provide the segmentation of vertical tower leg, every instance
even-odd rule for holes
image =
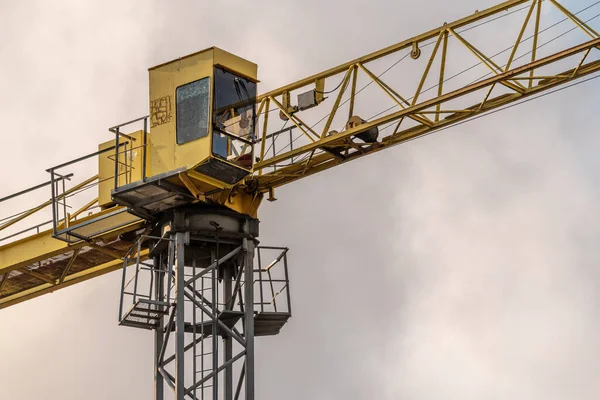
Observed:
[[[159,359],[163,341],[163,319],[161,318],[157,321],[157,326],[154,332],[154,342],[155,346],[154,357],[154,380],[155,384],[154,393],[154,400],[164,400],[164,379],[158,369]],[[162,299],[164,295],[163,275],[161,271],[162,269],[161,258],[158,254],[153,258],[154,280],[155,283],[154,290],[155,299]]]
[[[154,399],[197,400],[255,400],[254,337],[276,335],[290,316],[289,306],[285,311],[277,307],[277,295],[288,290],[287,266],[283,277],[271,279],[271,275],[285,255],[286,248],[268,267],[262,268],[254,269],[254,257],[258,227],[257,221],[245,216],[230,213],[199,210],[187,210],[183,212],[174,212],[171,219],[165,218],[150,235],[140,237],[135,246],[139,255],[142,243],[150,249],[152,264],[146,263],[138,257],[136,268],[127,268],[128,262],[124,262],[120,309],[120,320],[122,325],[154,330],[155,369]],[[123,296],[133,296],[131,307],[123,314]],[[271,293],[265,299],[262,290],[254,289],[255,285],[261,289],[264,282],[271,287]],[[173,390],[173,395],[164,393],[165,384]],[[125,279],[128,270],[135,274],[131,280]],[[263,276],[269,276],[269,281],[263,281]],[[127,289],[130,282],[134,289]]]
[[[246,380],[245,394],[247,400],[254,400],[254,327],[254,300],[253,281],[254,275],[253,268],[254,246],[254,242],[245,237],[243,241],[244,261],[243,266],[245,269],[245,282],[248,283],[244,285],[245,291],[245,322],[246,358],[245,368]]]
[[[176,335],[175,348],[176,378],[175,387],[175,394],[176,400],[184,400],[185,396],[185,372],[184,368],[185,348],[185,259],[184,255],[185,241],[185,234],[178,231],[175,235],[175,266],[176,292],[175,331]]]
[[[214,374],[212,380],[212,386],[213,400],[219,400],[219,377],[217,372],[219,364],[219,340],[218,335],[219,331],[219,327],[214,318],[216,318],[218,314],[218,271],[220,262],[216,261],[217,266],[212,271],[212,313],[213,317],[212,326],[212,352],[213,370]],[[218,253],[215,257],[213,252],[212,260],[218,260]]]
[[[233,306],[231,303],[232,298],[233,268],[231,265],[227,265],[224,269],[223,288],[223,300],[226,310],[231,310]],[[225,400],[233,400],[233,365],[228,365],[225,370],[225,375],[224,390]],[[226,364],[233,358],[233,344],[231,336],[228,336],[223,339],[224,355],[223,363]]]

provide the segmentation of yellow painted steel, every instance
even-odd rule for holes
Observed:
[[[269,92],[263,94],[258,97],[258,101],[270,96],[278,96],[283,92],[287,92],[301,88],[311,84],[320,79],[325,79],[336,75],[359,63],[368,63],[397,52],[404,49],[411,48],[414,43],[420,43],[437,37],[441,31],[447,28],[453,28],[458,29],[477,22],[520,5],[530,2],[532,0],[511,0],[499,4],[495,6],[466,17],[419,35],[358,58],[325,71],[300,80]]]
[[[0,247],[0,274],[2,274],[64,253],[87,245],[86,242],[71,244],[52,238],[52,230],[48,230],[13,242]],[[144,222],[139,218],[123,212],[117,221],[110,219],[100,221],[101,226],[96,226],[97,230],[107,230],[107,232],[96,238],[97,240],[138,229],[143,226]],[[105,210],[90,216],[78,220],[78,222],[82,222],[105,215],[124,208],[120,207],[114,207],[111,209]],[[111,226],[118,226],[128,222],[130,223],[115,230],[110,229]]]
[[[395,44],[258,96],[255,127],[257,158],[247,176],[238,183],[227,183],[196,169],[203,163],[214,158],[212,150],[213,97],[209,98],[209,119],[207,135],[183,144],[177,144],[177,87],[206,78],[210,81],[210,97],[214,94],[215,67],[221,67],[257,83],[257,66],[253,63],[213,47],[149,69],[150,99],[149,128],[146,147],[141,130],[120,137],[118,186],[140,183],[144,151],[146,156],[146,178],[151,179],[167,175],[167,181],[190,193],[195,204],[220,205],[240,213],[256,216],[263,197],[268,193],[269,200],[275,200],[273,189],[364,156],[465,121],[600,71],[600,62],[588,56],[600,48],[600,39],[595,30],[554,0],[511,0]],[[0,247],[0,309],[94,277],[123,266],[122,254],[132,240],[120,235],[143,229],[146,222],[126,213],[98,222],[107,233],[89,242],[71,244],[53,239],[51,231],[35,234]],[[498,32],[514,44],[506,59],[499,62],[486,42],[475,45],[461,32],[481,25],[484,20],[497,17],[518,7],[524,10],[524,22],[513,32]],[[542,4],[546,7],[555,7],[577,28],[586,33],[591,39],[559,49],[542,58],[538,56]],[[401,53],[417,59],[428,44],[434,45],[419,66],[409,93],[374,73],[370,63]],[[98,198],[87,202],[73,216],[79,215],[97,203],[103,210],[76,222],[109,214],[122,208],[115,206],[111,192],[114,187],[115,153],[109,151],[101,155],[98,165]],[[447,65],[458,48],[467,52],[491,71],[487,77],[447,90]],[[395,106],[368,120],[362,120],[357,85],[359,75],[367,79],[379,93],[392,100]],[[281,131],[281,123],[269,113],[274,110],[298,135],[286,147],[274,149],[274,140],[292,131]],[[527,29],[533,30],[533,48],[526,62],[516,66],[516,56]],[[345,95],[350,103],[344,130],[331,130]],[[0,227],[0,231],[17,222],[22,222],[51,203],[47,202]],[[292,92],[310,96],[311,90],[314,102],[302,107],[295,105]],[[304,109],[316,107],[326,112],[324,126],[309,113],[303,114]],[[380,134],[389,128],[394,128],[376,140],[359,141],[360,135],[377,129]],[[430,80],[437,83],[433,95],[425,96],[425,84]],[[325,92],[326,83],[333,82],[341,84],[331,92]],[[113,140],[100,144],[100,151],[116,146]],[[558,72],[547,73],[544,67],[561,67]],[[458,107],[454,100],[466,100]],[[90,232],[97,230],[96,226],[85,229]],[[324,93],[333,93],[329,101]],[[44,269],[46,264],[57,267]],[[66,218],[67,226],[74,223]],[[233,165],[223,158],[222,163]]]
[[[317,141],[299,145],[273,155],[261,152],[261,160],[253,166],[260,192],[266,193],[277,187],[349,161],[432,132],[567,83],[593,73],[600,71],[599,61],[586,61],[591,51],[597,50],[600,43],[598,37],[563,49],[538,60],[533,52],[531,62],[515,67],[512,63],[521,40],[516,41],[504,69],[481,49],[476,47],[455,30],[459,27],[467,28],[482,15],[498,12],[496,7],[467,19],[463,19],[372,54],[263,95],[271,99],[286,96],[290,89],[309,88],[315,79],[324,79],[345,73],[340,89],[343,93],[347,78],[347,72],[350,68],[357,67],[390,98],[396,103],[398,110],[388,110],[379,114],[377,118],[358,125],[352,126],[341,132],[332,132],[323,136]],[[426,39],[435,39],[435,46],[424,69],[410,103],[380,77],[374,75],[364,64],[411,47],[411,43],[421,42]],[[466,49],[492,71],[490,78],[479,80],[450,91],[444,91],[444,72],[452,50],[447,43],[450,37],[454,37],[459,45]],[[373,144],[360,144],[350,138],[372,129],[382,127],[394,122],[398,122],[392,134]],[[440,62],[437,91],[437,96],[423,100],[419,98],[426,80],[431,74],[431,66],[435,60]],[[529,11],[517,37],[521,38],[529,23],[534,8],[539,8],[539,0],[503,3],[507,9],[528,3]],[[473,105],[462,109],[444,107],[453,101],[463,99],[472,99],[473,94],[483,90],[485,94]],[[535,70],[556,65],[565,68],[554,74],[534,75]],[[327,121],[326,127],[338,112],[339,96],[335,101]],[[576,25],[592,36],[594,31],[579,20],[575,20]],[[491,94],[497,85],[502,85],[512,93]],[[268,126],[263,127],[261,138],[265,143],[271,131]],[[402,125],[409,118],[417,123],[402,129]],[[350,96],[351,107],[356,110],[354,89]],[[268,120],[267,115],[258,115],[266,126]],[[539,18],[534,21],[535,33],[539,28]],[[528,80],[528,88],[521,84],[520,80]],[[442,55],[438,54],[438,47],[442,47]],[[425,116],[433,114],[433,121]],[[533,39],[537,44],[537,33]],[[338,153],[331,153],[333,147]],[[573,67],[568,68],[568,61]]]
[[[3,223],[0,227],[0,232],[10,227],[16,223],[21,221],[33,215],[37,212],[50,205],[52,200],[48,200],[38,206],[33,208],[22,214]],[[64,194],[57,196],[58,200],[62,200],[66,196],[78,190],[96,180],[98,176],[94,176],[77,185],[69,190],[67,190]]]
[[[205,78],[209,78],[212,92],[214,72],[214,67],[219,66],[255,81],[257,80],[257,65],[220,49],[213,47],[149,69],[150,102],[151,106],[150,119],[149,152],[150,166],[148,176],[151,177],[184,168],[190,170],[212,157],[211,147],[212,139],[212,127],[209,123],[207,136],[182,144],[177,144],[176,137],[176,89],[181,86]],[[209,102],[209,116],[212,112],[212,102]]]
[[[200,162],[210,157],[210,132],[207,132],[206,137],[180,145],[176,141],[176,90],[179,86],[205,78],[209,78],[212,86],[213,69],[214,65],[212,48],[171,62],[154,67],[149,70],[150,104],[151,104],[150,121],[149,148],[150,161],[149,177],[176,170],[180,168],[190,169]]]
[[[12,295],[4,297],[0,297],[0,309],[1,309],[56,291],[93,278],[98,277],[110,272],[123,268],[123,260],[119,259],[115,259],[105,263],[100,264],[73,274],[68,275],[58,282],[52,283],[44,283]],[[140,260],[145,261],[148,257],[149,249],[143,249],[140,254]]]
[[[112,200],[111,191],[115,185],[114,177],[115,173],[115,157],[118,156],[118,182],[119,186],[125,185],[142,179],[142,169],[144,147],[143,142],[143,131],[136,131],[120,138],[120,150],[116,154],[115,150],[104,152],[99,156],[98,165],[98,205],[103,208],[111,207],[115,204]],[[99,144],[99,150],[103,150],[115,147],[115,139]],[[147,168],[150,164],[150,153],[146,159]]]
[[[213,47],[167,63],[161,64],[149,69],[150,89],[150,131],[148,135],[148,178],[186,169],[185,175],[176,174],[168,179],[172,183],[191,190],[190,194],[199,199],[198,193],[208,193],[216,191],[231,191],[233,185],[194,170],[200,165],[215,158],[212,153],[212,120],[213,106],[212,95],[209,102],[209,124],[206,136],[179,145],[176,140],[177,126],[177,112],[176,89],[184,85],[207,77],[210,82],[210,94],[214,89],[214,68],[220,67],[257,83],[257,65],[220,49]],[[213,196],[209,196],[209,200],[216,201],[238,212],[256,215],[256,211],[250,212],[256,202],[257,195],[253,194],[242,201],[243,195],[225,196],[220,192]],[[221,163],[232,165],[228,160],[219,159]],[[201,200],[207,200],[203,195]]]

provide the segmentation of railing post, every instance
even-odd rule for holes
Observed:
[[[63,229],[65,229],[68,227],[67,214],[67,205],[66,186],[65,181],[67,180],[61,175],[62,186],[63,202],[63,217],[64,225]]]
[[[53,232],[54,236],[57,232],[56,217],[56,203],[55,205],[56,197],[55,181],[54,176],[54,169],[50,169],[51,179],[51,194],[52,202],[53,228]]]
[[[138,239],[137,247],[136,264],[135,279],[134,283],[133,302],[134,306],[136,301],[137,297],[138,279],[140,271],[141,259],[140,260],[141,246],[142,238]]]
[[[117,127],[115,131],[116,135],[115,142],[115,159],[114,178],[115,180],[114,187],[115,191],[118,187],[119,165],[118,157],[119,159],[119,136],[120,136],[119,132],[119,128]]]
[[[124,255],[124,260],[122,276],[121,287],[121,292],[119,306],[119,322],[121,322],[123,317],[124,294],[125,291],[126,273],[127,264],[129,257],[130,252],[129,250],[125,256]]]
[[[262,262],[260,252],[260,247],[257,247],[256,251],[258,259],[259,284],[260,298],[260,303],[261,312],[264,312],[264,301],[263,288],[262,267]]]
[[[146,176],[147,170],[146,172],[147,154],[147,118],[148,117],[144,118],[143,127],[143,157],[142,164],[142,181],[146,182]]]
[[[286,291],[287,303],[288,311],[291,316],[291,302],[290,287],[288,271],[287,254],[288,249],[286,248],[284,251],[284,259],[285,283],[287,288]]]

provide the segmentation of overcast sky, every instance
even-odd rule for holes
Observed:
[[[264,204],[260,213],[262,243],[289,246],[294,315],[279,337],[257,339],[257,396],[261,399],[569,399],[597,399],[600,395],[600,313],[598,293],[600,169],[596,154],[600,148],[596,125],[599,84],[595,81],[337,168],[278,190],[278,202]],[[445,0],[295,1],[170,1],[0,1],[0,97],[2,196],[47,179],[45,168],[95,150],[98,143],[110,139],[106,127],[147,114],[147,67],[214,45],[254,61],[259,65],[260,93],[495,4],[495,0],[449,2]],[[0,399],[92,400],[152,398],[152,336],[149,332],[116,326],[120,276],[113,274],[0,311]],[[590,4],[592,0],[564,1],[574,10]]]

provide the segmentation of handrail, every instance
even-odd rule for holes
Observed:
[[[0,198],[0,203],[2,202],[19,196],[52,184],[52,180],[44,183],[33,186],[29,188],[2,198]],[[73,177],[74,173],[70,173],[54,180],[57,182],[65,179],[69,180],[69,178]]]
[[[11,234],[11,235],[0,238],[0,242],[2,242],[8,239],[15,237],[32,230],[37,229],[36,233],[40,233],[39,228],[40,228],[45,225],[49,224],[53,222],[53,220],[49,220],[47,221],[39,224],[28,228],[18,232]]]
[[[57,196],[53,199],[48,200],[36,207],[30,210],[11,220],[0,226],[0,231],[1,231],[30,216],[50,205],[53,204],[54,200],[59,200],[88,184],[98,179],[98,175],[96,175],[67,190],[62,194]]]
[[[116,133],[116,129],[130,124],[144,120],[148,120],[146,119],[149,118],[149,115],[145,115],[147,116],[140,117],[133,120],[122,123],[109,128],[108,130],[113,133]],[[121,135],[123,135],[122,132]]]
[[[114,126],[108,129],[109,131],[115,134],[115,148],[119,147],[122,145],[119,140],[121,136],[125,137],[131,140],[132,142],[136,140],[135,138],[120,131],[120,128],[131,124],[137,122],[143,121],[143,142],[139,147],[143,148],[142,155],[142,181],[146,181],[147,175],[147,152],[148,128],[148,122],[149,114]],[[115,166],[114,185],[114,189],[117,190],[119,186],[118,175],[118,165],[119,167],[118,155],[120,152],[116,150],[115,153]]]

